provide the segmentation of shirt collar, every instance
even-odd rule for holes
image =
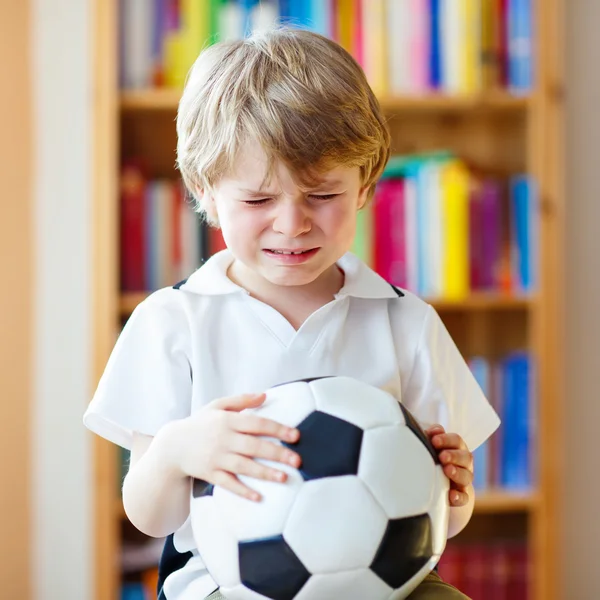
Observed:
[[[371,299],[384,298],[398,298],[398,294],[390,284],[366,265],[352,253],[348,252],[337,263],[345,275],[344,285],[336,295],[336,299],[346,296]],[[224,295],[234,293],[247,293],[244,289],[233,282],[227,275],[227,271],[233,260],[233,256],[229,250],[224,250],[214,255],[203,265],[188,278],[186,282],[180,285],[180,289],[207,296]]]

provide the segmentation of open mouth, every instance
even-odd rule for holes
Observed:
[[[274,253],[272,254],[287,255],[299,255],[308,253],[313,251],[314,249],[303,250],[293,251],[283,250],[271,249],[267,249],[267,252]]]
[[[311,248],[309,249],[292,250],[284,249],[264,249],[263,252],[270,257],[281,262],[296,264],[308,260],[318,252],[320,248]]]

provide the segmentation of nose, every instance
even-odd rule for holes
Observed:
[[[277,207],[273,222],[273,227],[274,231],[290,238],[297,237],[310,231],[312,225],[308,207],[299,202],[294,201],[292,202],[280,202]]]

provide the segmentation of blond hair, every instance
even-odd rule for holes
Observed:
[[[320,174],[337,166],[360,167],[361,184],[369,188],[368,197],[372,197],[376,182],[386,165],[390,152],[390,136],[379,104],[361,68],[351,55],[336,43],[316,33],[287,27],[277,27],[237,41],[218,43],[205,49],[198,57],[189,74],[177,113],[177,164],[189,192],[195,196],[198,189],[203,191],[196,209],[216,226],[216,216],[209,213],[207,199],[221,177],[232,172],[239,149],[244,142],[255,139],[267,154],[270,173],[276,160],[282,161],[304,185],[312,185]]]

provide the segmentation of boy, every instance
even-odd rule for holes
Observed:
[[[313,33],[283,28],[234,42],[217,44],[202,52],[190,73],[177,115],[178,167],[204,218],[221,228],[227,247],[179,285],[157,291],[136,308],[118,340],[84,420],[89,429],[131,450],[130,468],[123,485],[123,502],[131,523],[150,536],[168,536],[160,567],[160,599],[177,600],[221,597],[194,546],[188,522],[191,478],[206,480],[258,502],[261,498],[237,478],[239,474],[285,482],[284,472],[252,460],[258,458],[299,466],[299,455],[258,436],[295,441],[299,432],[241,410],[262,404],[265,388],[291,380],[328,375],[350,375],[392,392],[426,427],[451,482],[449,537],[466,526],[474,506],[472,453],[500,424],[434,310],[412,294],[395,289],[348,252],[354,237],[357,212],[367,203],[390,155],[390,139],[378,104],[355,60],[336,43]],[[411,599],[465,597],[433,573],[411,594]]]

